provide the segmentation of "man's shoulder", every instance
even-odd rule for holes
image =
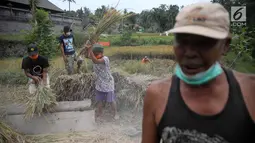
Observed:
[[[109,57],[105,56],[103,56],[103,59],[105,59],[109,60]]]
[[[242,83],[246,84],[249,84],[255,88],[255,74],[251,74],[243,73],[235,71],[233,72],[236,78],[240,84],[244,84]]]
[[[255,75],[253,74],[247,74],[234,71],[234,74],[241,88],[242,94],[244,98],[246,105],[252,119],[255,121],[255,103],[254,88],[255,90]]]
[[[64,39],[64,35],[63,34],[59,36],[59,39]]]
[[[149,89],[153,89],[153,91],[156,91],[154,89],[159,90],[159,91],[163,88],[167,87],[168,86],[170,88],[172,77],[168,77],[168,78],[157,80],[154,81],[150,83],[149,87],[147,88]]]
[[[39,55],[38,58],[41,62],[42,61],[48,62],[48,58],[44,56]]]
[[[22,59],[22,64],[29,64],[27,63],[31,60],[28,59],[31,59],[27,56],[24,56]]]
[[[153,99],[153,100],[161,98],[162,99],[164,99],[167,95],[168,97],[168,94],[170,90],[171,85],[172,77],[169,77],[164,79],[158,80],[151,82],[146,91],[146,96],[150,96],[148,97]]]
[[[26,60],[30,59],[29,58],[29,56],[25,56],[21,59]]]
[[[243,95],[244,96],[252,97],[255,101],[255,96],[252,95],[254,95],[253,91],[254,93],[255,85],[255,75],[253,74],[248,74],[234,71],[234,75],[238,82],[241,88]]]

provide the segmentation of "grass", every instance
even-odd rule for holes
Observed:
[[[112,46],[134,46],[151,45],[172,45],[173,41],[173,36],[146,36],[132,35],[129,40],[130,41],[123,41],[120,35],[117,36],[101,37],[99,41],[110,42]]]
[[[133,46],[117,47],[109,47],[105,48],[105,55],[110,56],[112,56],[120,54],[139,54],[143,55],[145,54],[149,55],[150,54],[159,54],[159,55],[168,53],[169,54],[173,54],[173,50],[172,46],[162,45],[160,46]]]
[[[169,75],[173,70],[174,61],[165,59],[166,60],[160,59],[155,59],[151,60],[151,63],[144,64],[140,61],[142,60],[124,60],[116,62],[114,60],[113,65],[115,67],[117,67],[130,74],[146,74],[160,77],[162,76]]]
[[[27,83],[27,79],[24,74],[23,70],[21,68],[22,58],[7,58],[5,59],[1,59],[0,62],[1,67],[0,72],[0,84],[25,84]],[[168,52],[170,56],[171,55],[173,51],[171,46],[138,46],[136,47],[111,47],[105,48],[105,55],[110,57],[113,57],[117,55],[117,58],[123,57],[127,55],[130,56],[130,55],[137,56],[134,54],[143,55],[154,55],[152,54],[159,55],[163,55]],[[60,57],[56,57],[50,61],[50,67],[51,79],[54,80],[57,76],[60,72],[61,73],[65,72],[65,66],[62,57],[58,56]],[[92,63],[90,60],[86,59],[87,63],[87,67],[90,72],[92,69]],[[122,63],[119,59],[115,59],[120,63],[125,64],[128,68],[129,66],[128,64],[135,66],[134,61],[132,62],[134,63],[130,62]],[[86,68],[84,63],[82,69],[83,72],[87,72]],[[139,66],[140,62],[141,61],[137,61],[138,64],[136,66]],[[134,73],[134,71],[130,70],[130,73]],[[147,70],[142,70],[138,72],[143,73],[141,71],[145,71]],[[137,67],[133,67],[134,70]],[[114,58],[110,58],[113,59],[110,61],[114,60]],[[123,69],[127,70],[126,68]]]
[[[172,63],[168,60],[159,60],[164,58],[171,59],[173,58],[173,46],[159,45],[161,46],[138,46],[116,47],[109,47],[105,48],[105,55],[109,57],[114,67],[119,68],[131,74],[138,73],[145,74],[149,74],[153,75],[158,76],[169,73],[169,70],[172,70]],[[0,60],[1,69],[0,70],[0,83],[11,84],[23,84],[27,83],[27,79],[24,74],[21,68],[21,64],[22,60],[21,58],[8,58]],[[51,79],[53,80],[61,73],[65,72],[65,66],[62,57],[58,56],[50,61],[50,67]],[[235,70],[246,73],[255,73],[255,64],[251,60],[247,60],[247,58],[241,57],[236,63],[234,67]],[[141,64],[141,60],[144,56],[148,56],[152,59],[154,58],[158,58],[158,60],[154,60],[153,59],[152,64],[147,65]],[[82,71],[87,73],[86,69],[91,72],[92,68],[92,62],[86,58],[87,64],[87,69],[83,63]],[[230,52],[223,60],[228,63],[232,62],[235,57],[234,53]]]

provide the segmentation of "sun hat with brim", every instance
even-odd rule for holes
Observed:
[[[230,23],[229,18],[229,14],[227,10],[220,4],[216,3],[197,3],[195,4],[189,5],[185,7],[180,11],[176,17],[176,22],[173,29],[172,29],[166,32],[171,33],[186,33],[204,36],[207,37],[218,39],[224,39],[228,37],[230,35],[229,32]]]

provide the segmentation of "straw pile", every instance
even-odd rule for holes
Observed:
[[[134,14],[122,14],[120,10],[113,9],[109,9],[104,15],[102,19],[101,19],[96,27],[94,32],[91,35],[90,39],[91,41],[95,41],[97,42],[99,38],[100,35],[105,31],[112,25],[113,25],[118,22],[121,21],[121,20],[133,15]]]
[[[91,73],[82,73],[84,74],[66,75],[62,75],[58,77],[54,86],[55,87],[53,87],[57,95],[57,101],[81,101],[85,99],[91,99],[94,95],[94,86],[95,74]]]
[[[92,104],[94,104],[95,90],[95,81],[96,75],[92,73],[85,73],[87,74],[73,75],[65,75],[59,76],[55,85],[54,84],[54,89],[57,95],[57,101],[80,101],[86,99],[92,99]],[[142,105],[145,91],[149,82],[141,83],[133,81],[133,79],[132,78],[128,78],[122,75],[117,72],[113,72],[112,75],[114,79],[115,83],[115,93],[117,97],[117,103],[122,106],[130,106],[136,108],[140,107],[140,105]]]
[[[3,122],[1,120],[0,123],[0,143],[23,143],[27,142],[23,136],[15,131],[9,126]]]
[[[28,99],[25,105],[26,105],[25,119],[30,119],[35,115],[39,115],[40,117],[43,113],[44,112],[51,112],[53,109],[54,105],[58,104],[57,103],[56,101],[56,97],[53,93],[51,89],[46,87],[43,85],[39,84],[37,90],[34,95],[31,96],[26,99]]]
[[[143,104],[143,99],[145,95],[146,88],[147,88],[151,81],[156,80],[157,78],[149,76],[150,75],[135,75],[127,77],[118,73],[113,73],[114,79],[115,79],[116,93],[118,101],[118,105],[121,106],[127,107],[131,107],[134,109],[141,109],[141,108]]]

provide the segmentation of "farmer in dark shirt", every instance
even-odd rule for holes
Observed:
[[[49,65],[48,59],[38,54],[38,49],[36,45],[34,44],[30,44],[28,47],[27,52],[28,50],[28,56],[22,59],[22,69],[24,69],[25,74],[29,79],[29,91],[32,95],[36,90],[36,88],[39,83],[42,82],[45,86],[49,87],[49,80],[47,67],[48,69]]]
[[[72,31],[69,26],[65,26],[63,30],[64,30],[63,36],[62,34],[59,39],[60,45],[61,50],[64,62],[65,62],[65,66],[68,73],[70,75],[74,73],[74,63],[76,60],[75,46],[74,48],[75,42],[73,34],[72,36]],[[79,61],[78,66],[78,72],[80,69],[80,64],[81,64]]]

